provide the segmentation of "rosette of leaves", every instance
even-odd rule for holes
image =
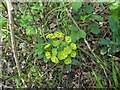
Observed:
[[[45,58],[49,60],[47,61],[51,60],[50,61],[57,64],[58,63],[62,62],[67,65],[72,63],[72,61],[75,57],[76,58],[77,53],[76,52],[77,47],[75,43],[73,43],[70,36],[66,36],[61,32],[56,31],[56,32],[48,34],[46,36],[47,41],[48,41],[46,45],[44,45]]]

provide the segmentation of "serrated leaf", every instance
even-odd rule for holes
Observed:
[[[95,23],[93,23],[89,25],[88,28],[89,29],[90,29],[93,34],[98,34],[100,31],[99,26]]]
[[[72,9],[76,11],[78,11],[78,10],[82,5],[82,3],[80,2],[73,2],[72,5]]]
[[[80,31],[78,32],[80,37],[82,38],[86,38],[86,32],[82,30],[78,30]]]

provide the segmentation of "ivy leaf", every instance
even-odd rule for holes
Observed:
[[[94,8],[93,6],[86,4],[85,5],[85,11],[87,14],[91,14],[93,12]]]
[[[76,11],[78,11],[78,10],[82,5],[82,3],[80,2],[73,2],[72,5],[72,9]]]
[[[78,31],[78,28],[74,25],[69,25],[69,29],[72,31]]]
[[[80,39],[78,31],[77,32],[73,32],[70,36],[72,38],[72,42],[75,42]]]
[[[72,38],[72,42],[75,42],[81,38],[86,38],[86,32],[82,30],[77,31],[73,32],[70,36]]]
[[[93,34],[98,34],[100,31],[99,26],[95,23],[93,23],[89,25],[88,28],[89,29],[90,29]]]
[[[82,30],[78,30],[80,31],[78,32],[81,39],[82,38],[86,38],[86,32]]]
[[[109,16],[108,19],[109,24],[112,31],[115,32],[119,29],[118,28],[116,20],[111,16]]]

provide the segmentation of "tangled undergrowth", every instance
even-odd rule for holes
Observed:
[[[16,66],[13,56],[12,47],[11,49],[10,31],[8,27],[8,18],[7,7],[5,2],[1,2],[0,7],[1,12],[2,10],[2,15],[0,21],[0,25],[2,28],[2,42],[1,46],[2,50],[2,74],[0,74],[1,79],[3,88],[25,88],[25,85],[29,88],[85,88],[83,89],[90,88],[110,88],[119,89],[120,83],[120,2],[108,3],[100,3],[70,2],[31,2],[33,3],[27,2],[22,3],[18,2],[12,2],[14,10],[14,25],[16,44],[17,53],[22,77],[19,77]],[[24,86],[22,80],[24,80],[25,84]]]

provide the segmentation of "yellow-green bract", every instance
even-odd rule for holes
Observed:
[[[66,36],[65,39],[66,42],[70,43],[71,41],[71,37],[70,36]]]
[[[50,52],[46,52],[45,55],[47,59],[50,59],[51,55],[51,53]]]
[[[52,56],[51,59],[52,62],[55,63],[59,63],[59,61],[57,57],[56,56]]]

